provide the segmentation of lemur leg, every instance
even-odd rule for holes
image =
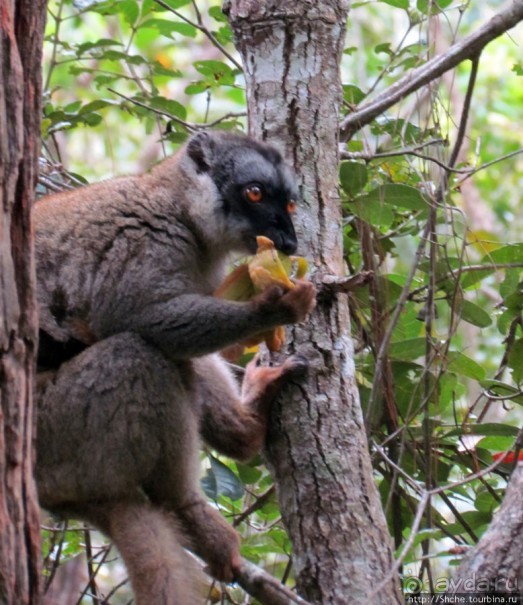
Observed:
[[[180,448],[176,441],[179,431],[174,432],[166,425],[164,433],[161,437],[162,453],[155,468],[144,485],[144,489],[152,503],[174,513],[181,524],[181,528],[189,541],[189,547],[206,562],[212,575],[219,580],[232,581],[234,577],[234,569],[240,562],[238,535],[215,508],[210,505],[201,491],[199,482],[200,472],[200,455],[199,448]],[[190,417],[191,423],[185,422],[184,430],[193,433],[195,440],[199,438],[199,416],[194,414]],[[197,394],[193,393],[194,399],[188,403],[197,409],[202,402]]]
[[[307,359],[299,355],[290,356],[281,366],[262,367],[257,356],[247,365],[240,392],[227,364],[217,356],[211,356],[194,360],[202,402],[202,410],[200,430],[204,441],[221,453],[236,459],[249,459],[262,449],[266,435],[269,416],[272,402],[285,383],[293,378],[304,374],[308,366]],[[220,389],[215,388],[217,384],[221,385]]]
[[[59,369],[57,373],[40,378],[38,389],[37,483],[41,504],[55,512],[91,521],[114,540],[125,561],[139,605],[193,605],[198,600],[189,591],[188,583],[193,575],[185,560],[178,536],[177,521],[172,514],[147,502],[143,489],[165,454],[164,443],[169,441],[173,463],[170,474],[157,478],[178,493],[191,481],[197,485],[199,474],[197,454],[199,443],[197,402],[192,402],[193,374],[190,363],[173,364],[139,337],[131,334],[120,334],[95,344]]]
[[[297,356],[288,359],[281,367],[261,367],[256,359],[247,367],[241,392],[226,363],[217,354],[193,360],[193,366],[196,373],[202,412],[200,423],[200,431],[207,443],[223,453],[237,459],[249,458],[260,450],[265,438],[270,404],[286,380],[304,372],[308,364],[304,358]],[[237,535],[216,510],[207,503],[193,485],[193,495],[175,505],[177,516],[185,524],[188,534],[195,537],[195,550],[209,565],[211,573],[220,580],[229,581],[233,579],[235,570],[240,563]],[[164,485],[162,499],[168,499],[174,497],[166,492],[169,487]],[[191,491],[187,489],[180,492],[189,495]],[[165,457],[165,463],[171,458]]]
[[[192,605],[203,603],[203,597],[199,590],[203,585],[203,578],[199,569],[181,545],[185,542],[177,527],[178,523],[174,516],[158,508],[153,508],[147,501],[126,501],[105,504],[92,509],[87,515],[90,521],[102,529],[110,538],[122,555],[128,571],[135,598],[136,605]]]
[[[205,441],[223,453],[236,459],[249,458],[260,450],[264,442],[271,402],[285,381],[292,376],[303,373],[307,365],[304,358],[296,356],[288,359],[281,367],[260,367],[256,359],[247,368],[241,392],[226,363],[216,354],[192,360],[198,399],[201,408],[200,431]],[[168,440],[165,444],[165,454],[160,461],[158,469],[152,474],[153,480],[145,489],[152,500],[175,512],[186,528],[186,533],[192,537],[194,549],[209,565],[211,573],[220,580],[229,581],[233,579],[235,569],[240,563],[237,534],[205,499],[194,479],[197,473],[188,473],[177,480],[187,482],[184,488],[175,491],[173,482],[157,481],[162,477],[171,477],[176,471],[177,462],[175,450]],[[187,467],[198,464],[196,460],[192,462],[185,461],[182,466]]]

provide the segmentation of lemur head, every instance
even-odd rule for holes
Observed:
[[[256,250],[256,236],[262,235],[270,238],[278,249],[287,254],[295,253],[297,246],[297,240],[291,216],[295,209],[298,196],[297,186],[292,172],[275,148],[242,135],[216,131],[208,133],[200,133],[192,137],[187,144],[187,153],[196,164],[199,173],[207,173],[214,183],[219,193],[221,208],[232,228],[239,233],[243,248],[253,254]]]

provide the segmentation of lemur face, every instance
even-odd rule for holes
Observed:
[[[197,135],[196,139],[205,136],[205,149],[192,143],[195,139],[189,142],[188,151],[203,172],[208,172],[218,189],[223,211],[231,222],[231,226],[239,231],[246,250],[251,253],[256,252],[256,237],[262,235],[272,240],[277,248],[287,254],[295,253],[297,246],[297,239],[292,220],[292,215],[296,207],[298,192],[294,176],[276,149],[244,136],[227,133],[214,133],[210,135]]]

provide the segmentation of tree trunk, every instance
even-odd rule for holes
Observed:
[[[478,596],[493,593],[507,593],[523,595],[523,508],[521,504],[523,497],[523,463],[519,463],[513,473],[501,506],[495,515],[490,525],[474,548],[467,553],[450,583],[450,593],[469,594],[471,600],[463,602],[482,602]]]
[[[45,0],[0,0],[0,26],[1,30],[0,61],[2,72],[0,87],[0,170],[1,192],[0,227],[0,547],[0,604],[5,605],[22,605],[38,603],[40,543],[39,512],[33,474],[33,458],[34,423],[32,389],[37,333],[37,327],[30,219],[30,212],[37,177],[41,105],[41,64],[46,5]]]
[[[339,106],[342,99],[339,66],[346,28],[347,6],[343,0],[232,0],[225,6],[245,68],[250,135],[278,144],[293,163],[300,180],[302,204],[296,220],[301,253],[311,260],[315,279],[320,288],[317,310],[306,324],[294,328],[291,349],[305,353],[313,361],[308,383],[287,393],[275,411],[266,454],[277,485],[283,519],[291,537],[299,593],[312,603],[335,605],[381,603],[389,605],[402,602],[396,579],[391,572],[393,561],[389,535],[374,479],[355,379],[347,297],[322,286],[324,276],[345,275],[342,245],[341,211],[338,192],[338,152]],[[373,594],[382,581],[384,586]]]

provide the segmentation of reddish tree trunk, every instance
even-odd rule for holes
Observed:
[[[46,5],[45,0],[0,0],[0,63],[2,71],[0,86],[0,181],[1,185],[0,232],[0,546],[0,604],[5,605],[21,605],[37,603],[39,595],[39,512],[33,474],[33,458],[34,422],[32,389],[37,331],[30,217],[38,166],[41,102],[41,64]]]

